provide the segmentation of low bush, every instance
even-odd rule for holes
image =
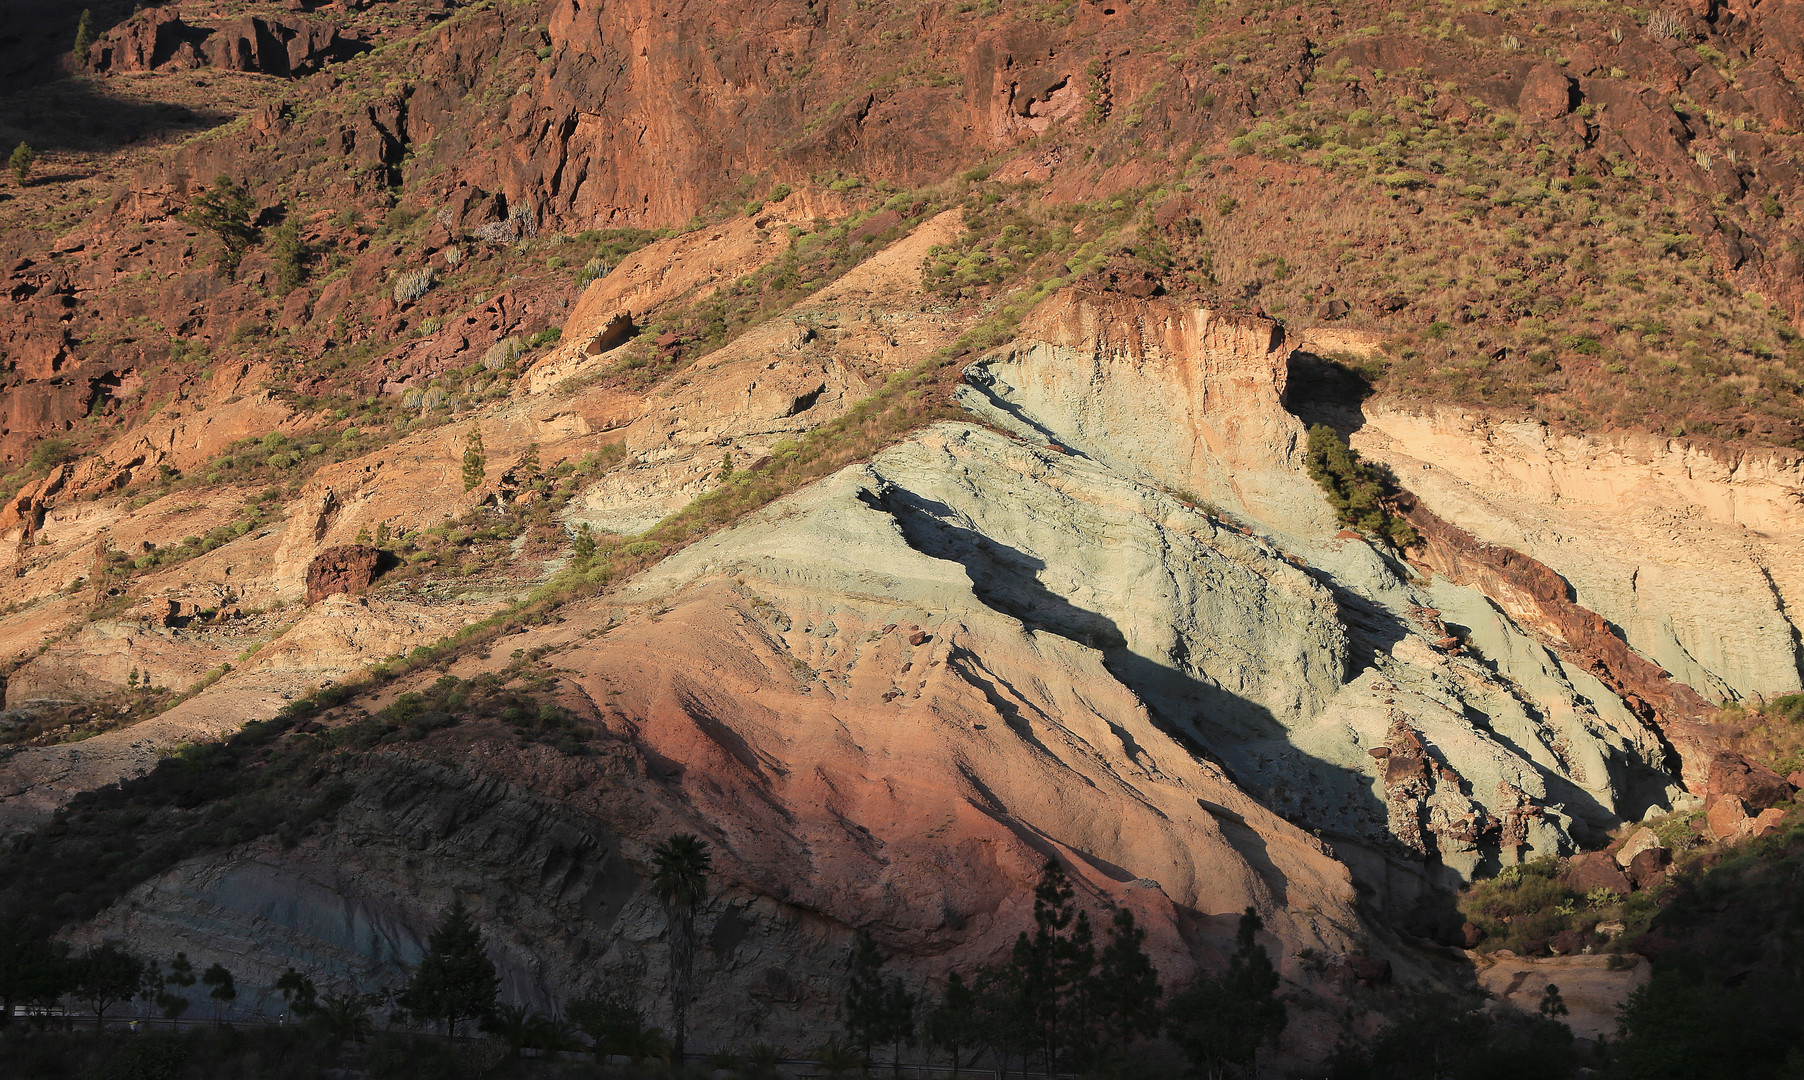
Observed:
[[[391,293],[395,302],[402,305],[413,303],[426,294],[436,284],[436,271],[430,267],[424,267],[401,273],[397,277]]]
[[[1397,548],[1406,548],[1418,542],[1419,537],[1409,523],[1393,512],[1389,497],[1392,486],[1387,475],[1379,468],[1363,461],[1333,429],[1324,424],[1314,424],[1308,431],[1306,458],[1308,473],[1325,492],[1329,503],[1342,523],[1378,536]]]

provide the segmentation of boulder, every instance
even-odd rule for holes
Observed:
[[[363,545],[343,545],[323,550],[310,561],[306,574],[306,601],[309,606],[331,595],[340,594],[357,595],[367,590],[376,575],[382,553],[376,548]]]
[[[1631,891],[1631,883],[1616,863],[1615,859],[1606,852],[1599,851],[1578,854],[1571,857],[1566,870],[1566,883],[1569,888],[1582,894],[1597,888],[1603,888],[1619,895],[1625,895]]]
[[[1573,107],[1574,81],[1553,63],[1543,63],[1531,70],[1524,81],[1518,101],[1518,111],[1522,120],[1530,123],[1555,119],[1568,113]]]
[[[1644,848],[1637,852],[1627,868],[1627,875],[1636,889],[1645,889],[1657,884],[1666,877],[1666,869],[1671,860],[1670,849],[1657,846]]]
[[[1373,957],[1367,954],[1354,954],[1348,958],[1347,964],[1354,977],[1360,981],[1372,985],[1388,983],[1392,977],[1392,965],[1388,959]]]
[[[1428,761],[1419,756],[1394,753],[1385,759],[1384,782],[1388,784],[1405,783],[1412,780],[1427,781],[1429,774]]]
[[[1756,839],[1774,833],[1781,828],[1785,815],[1785,810],[1777,807],[1770,807],[1763,810],[1750,822],[1747,832],[1748,836]]]
[[[1483,930],[1475,924],[1470,922],[1462,923],[1461,932],[1466,949],[1476,948],[1484,939]]]
[[[1595,934],[1588,930],[1569,930],[1557,932],[1548,942],[1548,949],[1555,955],[1567,956],[1580,954],[1595,941]]]
[[[1661,841],[1651,828],[1643,827],[1634,831],[1615,852],[1615,858],[1618,864],[1626,869],[1630,867],[1635,857],[1644,850],[1661,847]]]
[[[1790,800],[1793,793],[1793,785],[1771,769],[1743,758],[1724,755],[1711,760],[1708,771],[1708,791],[1712,796],[1725,795],[1739,797],[1750,809],[1761,810]]]
[[[1711,796],[1706,809],[1706,824],[1708,835],[1720,842],[1729,842],[1740,838],[1749,826],[1748,806],[1739,796],[1732,794],[1717,794]]]

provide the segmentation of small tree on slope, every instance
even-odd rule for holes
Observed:
[[[459,1022],[484,1016],[492,1010],[500,986],[495,966],[484,953],[480,931],[461,900],[455,901],[443,921],[429,938],[427,955],[396,1002],[423,1022],[444,1022],[447,1036],[454,1036]]]

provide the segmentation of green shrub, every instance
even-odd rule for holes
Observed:
[[[22,187],[26,185],[30,172],[36,160],[36,152],[28,144],[21,142],[15,148],[9,158],[8,166],[14,174],[18,184]]]
[[[64,463],[77,456],[77,451],[67,439],[49,438],[40,441],[32,448],[27,457],[27,466],[34,470],[48,470]]]
[[[1418,542],[1419,537],[1407,521],[1393,513],[1389,504],[1387,478],[1375,467],[1363,461],[1331,427],[1317,423],[1309,429],[1306,456],[1308,473],[1323,489],[1331,506],[1342,523],[1379,536],[1395,547],[1406,548]]]
[[[255,204],[249,192],[225,175],[217,177],[212,188],[194,198],[188,210],[179,215],[183,221],[215,234],[221,242],[222,249],[218,264],[222,276],[229,280],[234,276],[244,254],[257,239],[258,232],[250,220]]]

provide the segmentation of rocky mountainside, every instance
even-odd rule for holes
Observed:
[[[3,907],[52,918],[71,939],[228,962],[250,1007],[292,965],[334,990],[399,983],[453,897],[482,918],[509,998],[549,1006],[614,979],[662,995],[662,920],[646,881],[650,846],[681,830],[714,846],[717,890],[702,922],[695,1040],[806,1043],[833,1021],[853,935],[871,933],[918,987],[1006,954],[1048,857],[1065,864],[1091,910],[1132,910],[1169,985],[1224,967],[1242,910],[1260,913],[1292,1012],[1283,1057],[1316,1062],[1368,1020],[1374,982],[1472,985],[1476,927],[1455,894],[1503,869],[1623,845],[1632,825],[1725,821],[1724,842],[1778,829],[1801,777],[1721,718],[1804,690],[1804,371],[1795,178],[1803,6],[1703,3],[1638,16],[1615,5],[1203,5],[1150,1],[891,3],[167,3],[100,25],[87,51],[44,62],[32,33],[0,44],[10,103],[0,134],[41,151],[1,204],[2,557],[0,827],[11,839]],[[1589,971],[1605,1018],[1642,968]],[[1349,508],[1323,496],[1336,477],[1378,493]]]

